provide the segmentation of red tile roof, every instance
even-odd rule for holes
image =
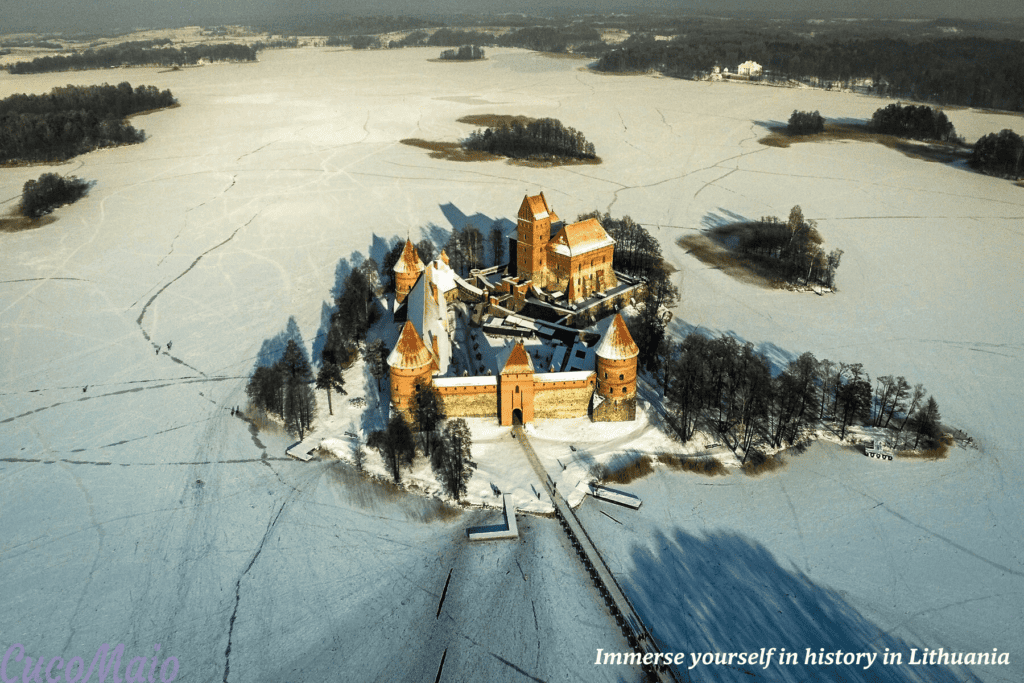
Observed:
[[[624,360],[638,356],[640,350],[632,338],[620,314],[617,313],[605,335],[602,339],[596,351],[598,357],[610,360]]]
[[[534,367],[531,359],[524,347],[522,342],[517,342],[513,348],[500,374],[511,374],[534,373]]]
[[[614,241],[595,218],[590,218],[581,222],[570,224],[561,229],[551,240],[551,247],[556,251],[560,251],[570,256],[577,256],[601,248],[614,245]]]
[[[552,222],[557,222],[560,218],[550,209],[542,192],[538,195],[534,196],[525,196],[523,204],[526,206],[528,214],[535,220],[537,219],[550,218]]]
[[[414,272],[417,273],[423,271],[425,267],[419,257],[417,252],[410,239],[407,240],[401,256],[393,269],[396,273]]]
[[[431,363],[433,359],[430,352],[415,329],[411,321],[406,320],[395,347],[389,355],[387,361],[390,367],[405,369],[419,369]]]

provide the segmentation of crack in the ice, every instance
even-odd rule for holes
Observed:
[[[533,676],[521,668],[498,655],[492,652],[488,652],[491,656],[531,680],[540,683],[547,683],[543,679],[537,678]]]
[[[69,403],[88,401],[113,396],[165,388],[171,386],[178,386],[184,384],[225,381],[231,379],[239,379],[236,377],[208,377],[204,376],[204,378],[178,382],[173,382],[145,387],[139,387],[117,391],[96,395],[89,395],[70,401],[63,401],[52,404],[48,406],[44,406],[1,420],[0,424],[7,423],[33,414],[65,405]]]
[[[273,530],[288,500],[281,503],[281,505],[273,519],[270,521],[263,537],[249,563],[236,582],[235,599],[235,605],[229,623],[228,641],[225,652],[225,668],[223,676],[223,683],[227,683],[230,669],[230,656],[232,645],[233,630],[238,610],[240,599],[240,587],[241,581],[251,569],[258,558],[266,542]]]
[[[0,281],[0,284],[16,283],[21,282],[41,281],[60,280],[74,281],[91,282],[91,280],[69,277],[48,277],[44,278],[32,278],[20,279],[4,281]]]
[[[159,289],[144,305],[136,322],[146,340],[159,350],[160,346],[154,343],[148,333],[143,326],[143,319],[150,305],[169,287],[188,273],[206,256],[229,242],[237,235],[239,231],[248,226],[260,213],[256,212],[245,224],[240,226],[221,242],[211,247],[196,257],[190,265],[176,277]],[[166,354],[173,360],[205,376],[207,375],[176,357]]]
[[[25,458],[13,457],[0,457],[0,462],[19,463],[51,464],[60,463],[78,465],[111,466],[116,464],[126,468],[131,466],[140,467],[189,466],[203,465],[230,464],[265,463],[269,461],[288,462],[291,458],[285,457],[267,457],[264,451],[264,456],[260,458],[194,461],[116,463],[111,461],[97,461],[62,459]],[[88,449],[77,449],[71,452],[81,452]]]
[[[723,175],[717,178],[706,183],[694,194],[694,199],[705,189],[709,186],[715,184],[720,181],[739,170],[737,167],[728,171]]]

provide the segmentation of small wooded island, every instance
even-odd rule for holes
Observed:
[[[440,56],[440,60],[451,61],[464,61],[483,60],[485,57],[485,52],[483,48],[475,45],[464,45],[456,49],[451,49],[443,51]]]
[[[125,119],[131,115],[176,105],[176,100],[168,89],[161,91],[153,86],[138,86],[133,89],[129,83],[123,82],[118,85],[68,86],[55,88],[47,95],[15,94],[0,101],[0,164],[22,163],[59,162],[99,148],[142,142],[145,138],[144,131],[136,129]]]
[[[524,123],[516,120],[510,124],[502,123],[493,128],[474,131],[461,145],[466,149],[519,159],[536,159],[541,160],[553,157],[583,160],[597,159],[594,145],[586,140],[582,133],[564,125],[558,119],[546,118]]]

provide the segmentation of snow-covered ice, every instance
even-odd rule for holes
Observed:
[[[631,679],[636,674],[593,666],[594,649],[627,649],[553,520],[523,516],[520,543],[467,545],[463,529],[493,518],[494,510],[449,514],[436,500],[396,496],[327,459],[301,463],[283,455],[292,439],[252,431],[229,410],[244,403],[244,382],[265,342],[277,338],[291,318],[312,350],[335,284],[362,255],[381,258],[395,236],[444,238],[453,227],[512,219],[523,194],[542,192],[565,219],[595,208],[633,217],[658,235],[684,294],[671,323],[677,335],[698,327],[751,342],[779,365],[806,351],[923,383],[938,399],[945,423],[967,430],[981,447],[935,462],[881,462],[824,445],[810,450],[780,472],[755,480],[662,472],[629,487],[645,504],[610,521],[587,499],[582,514],[617,575],[669,648],[938,647],[960,651],[1010,651],[1010,667],[973,667],[970,674],[991,683],[1024,679],[1022,406],[1024,190],[953,166],[910,159],[880,145],[847,142],[768,148],[756,140],[795,109],[818,110],[828,118],[866,118],[885,101],[849,94],[587,73],[580,62],[515,50],[489,50],[489,60],[455,69],[429,61],[436,49],[358,52],[303,49],[261,52],[261,62],[180,70],[128,69],[12,77],[0,71],[0,93],[44,92],[56,85],[127,81],[172,89],[183,106],[134,120],[150,137],[143,145],[96,151],[56,168],[97,182],[89,195],[40,229],[0,235],[0,633],[35,656],[89,657],[105,641],[148,655],[154,642],[181,659],[181,680],[422,680],[433,674],[447,646],[446,669],[493,681],[523,672],[540,679]],[[844,249],[837,294],[824,297],[752,288],[700,263],[674,243],[679,236],[734,219],[786,214],[797,203],[817,223],[828,248]],[[452,141],[470,132],[457,117],[491,112],[556,117],[594,142],[603,164],[541,169],[501,162],[449,163],[398,141],[407,137]],[[579,431],[597,425],[536,425],[534,447],[552,473]],[[1021,117],[952,109],[950,119],[968,140],[1008,127],[1024,132]],[[24,183],[49,167],[0,168],[0,203],[12,209]],[[651,446],[623,425],[603,439],[609,458]],[[487,492],[503,461],[493,457],[470,483],[471,493]],[[902,666],[877,680],[925,681],[934,671]],[[750,680],[743,672],[721,668],[695,672],[694,680]],[[497,433],[480,445],[519,458],[514,441]],[[455,577],[439,619],[434,614],[449,568]],[[351,418],[359,432],[377,420],[370,409]],[[530,480],[505,491],[528,499]],[[755,680],[787,679],[755,671]]]

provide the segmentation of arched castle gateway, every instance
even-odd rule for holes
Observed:
[[[535,418],[569,418],[589,415],[595,421],[625,421],[635,419],[638,350],[621,316],[617,313],[596,348],[577,343],[570,352],[583,360],[567,365],[568,371],[538,372],[524,342],[518,341],[498,353],[496,374],[448,377],[453,354],[449,325],[448,305],[461,295],[483,300],[484,292],[455,275],[443,251],[438,259],[424,266],[409,239],[395,268],[396,301],[405,304],[406,319],[388,359],[393,408],[410,417],[417,382],[430,383],[440,396],[449,417],[493,417],[503,425],[532,422]],[[561,225],[542,195],[524,198],[518,217],[515,263],[508,266],[519,286],[562,292],[571,303],[595,292],[602,292],[617,283],[611,265],[614,243],[597,220],[591,219],[567,226]]]

